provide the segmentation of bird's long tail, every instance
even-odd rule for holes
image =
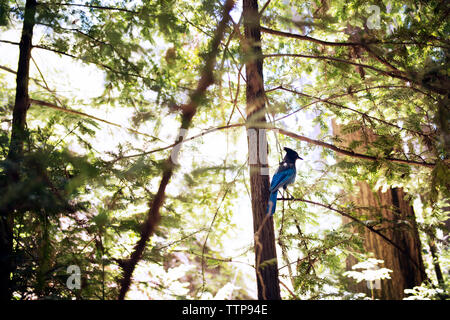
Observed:
[[[276,207],[276,203],[277,199],[278,190],[276,190],[270,194],[270,198],[269,199],[267,213],[273,215],[275,211]]]

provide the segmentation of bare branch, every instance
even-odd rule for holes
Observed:
[[[413,78],[409,78],[404,76],[405,72],[399,71],[391,71],[380,69],[370,65],[358,63],[353,61],[327,56],[308,55],[302,54],[297,54],[282,53],[278,54],[268,54],[264,55],[264,58],[289,57],[296,57],[312,59],[325,60],[348,64],[367,69],[372,70],[380,74],[394,78],[399,79],[407,83],[413,83],[417,85],[425,88],[431,91],[442,95],[447,94],[447,90],[444,88],[435,86],[425,85],[420,81]]]
[[[374,161],[389,161],[403,164],[421,166],[431,168],[435,167],[435,163],[421,162],[411,160],[387,157],[385,158],[380,158],[372,156],[353,152],[319,140],[315,140],[286,130],[278,127],[271,126],[267,124],[259,126],[268,130],[278,130],[279,133],[292,138],[332,150],[338,153],[348,156],[365,160]],[[235,124],[227,125],[210,129],[204,132],[192,137],[183,140],[182,143],[190,141],[216,131],[246,126],[246,123],[237,123]],[[113,162],[123,159],[142,156],[172,148],[180,142],[176,142],[168,146],[155,149],[147,152],[120,157],[120,158],[113,160]],[[258,126],[252,124],[256,127]]]
[[[17,42],[6,40],[4,40],[0,39],[0,42],[3,43],[15,45],[19,45],[19,43]]]
[[[289,287],[280,280],[279,279],[280,284],[291,294],[291,296],[298,300],[301,300],[293,291],[289,289]]]
[[[258,14],[260,15],[258,16],[261,16],[269,5],[271,1],[272,0],[267,0],[266,2],[261,9]],[[264,27],[260,27],[260,28],[262,32],[262,28]]]
[[[329,46],[357,46],[361,45],[361,43],[355,42],[331,42],[318,39],[307,36],[297,34],[289,33],[271,29],[265,27],[261,27],[260,30],[264,33],[275,35],[279,36],[292,38],[296,39],[309,41],[315,43],[322,45]]]

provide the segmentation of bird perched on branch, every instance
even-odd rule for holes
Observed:
[[[286,190],[288,184],[289,185],[295,181],[296,172],[296,168],[295,164],[297,159],[303,160],[298,154],[297,152],[289,148],[284,147],[286,154],[277,171],[274,175],[270,187],[270,194],[268,206],[267,210],[267,214],[273,215],[275,211],[278,191],[281,187]]]

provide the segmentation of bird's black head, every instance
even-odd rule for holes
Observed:
[[[286,162],[295,163],[297,159],[303,160],[298,154],[297,152],[289,148],[285,147],[284,148],[285,152],[286,150],[286,154],[285,158],[284,158]]]

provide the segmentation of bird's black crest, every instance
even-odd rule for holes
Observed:
[[[295,151],[287,147],[284,147],[284,149],[286,152],[288,157],[293,160],[299,159],[304,160],[300,157],[299,157],[298,153]]]

